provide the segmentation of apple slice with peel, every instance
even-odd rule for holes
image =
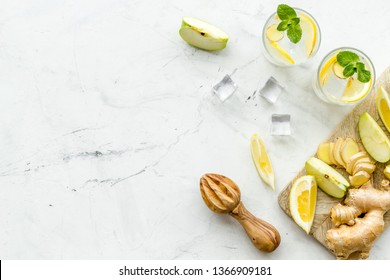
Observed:
[[[390,160],[390,141],[384,132],[377,123],[371,116],[368,112],[366,112],[360,116],[358,124],[359,133],[364,147],[369,154],[373,158],[377,161],[382,163],[386,162]]]
[[[346,171],[350,174],[352,174],[353,168],[356,162],[361,159],[365,158],[369,158],[367,154],[368,153],[362,152],[358,152],[351,157],[347,163],[347,166]]]
[[[324,162],[316,158],[312,157],[306,161],[305,168],[308,175],[314,176],[319,187],[326,193],[331,196],[338,198],[342,198],[345,194],[346,190],[350,185],[346,179],[343,176],[330,166]]]
[[[332,164],[332,162],[330,160],[329,154],[330,144],[329,142],[325,142],[320,144],[317,150],[317,157],[321,160],[328,164]]]
[[[333,156],[338,166],[346,167],[345,166],[346,164],[344,162],[341,157],[341,148],[344,142],[344,139],[340,137],[336,140],[333,152]]]
[[[181,29],[179,31],[180,36],[189,44],[193,46],[197,47],[201,49],[212,51],[220,50],[225,48],[228,41],[228,36],[225,32],[218,28],[210,24],[198,19],[190,17],[183,17]]]
[[[360,171],[354,175],[353,176],[349,176],[349,178],[351,185],[356,187],[364,184],[369,181],[370,177],[371,177],[370,174],[365,171],[361,170],[363,171]]]
[[[341,157],[343,161],[347,165],[348,162],[351,157],[355,154],[359,152],[359,147],[355,140],[351,138],[347,137],[349,138],[346,138],[342,146],[341,147]]]

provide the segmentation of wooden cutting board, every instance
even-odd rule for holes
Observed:
[[[390,135],[384,126],[377,112],[375,102],[376,93],[381,85],[385,88],[387,92],[390,92],[390,66],[381,75],[377,81],[373,93],[365,100],[356,106],[334,130],[328,139],[324,139],[324,142],[335,141],[337,137],[351,137],[359,141],[359,144],[362,151],[363,149],[358,132],[357,127],[358,120],[361,114],[365,112],[369,112],[382,128],[390,139]],[[333,198],[324,193],[319,187],[318,189],[316,210],[313,224],[310,233],[318,241],[329,250],[326,244],[325,239],[327,230],[331,228],[332,224],[329,213],[331,208],[338,203],[342,201],[342,199]],[[289,196],[292,183],[299,177],[306,174],[304,166],[301,171],[296,176],[283,190],[279,195],[278,200],[280,206],[287,215],[291,217],[289,209]],[[383,174],[383,170],[386,164],[377,163],[377,167],[373,175],[374,185],[379,185],[381,181],[385,178]],[[390,211],[388,211],[385,216],[385,227],[390,226]],[[343,169],[336,169],[342,174],[348,179],[348,173]],[[355,256],[351,256],[353,259]]]

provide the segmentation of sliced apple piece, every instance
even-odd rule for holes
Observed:
[[[266,34],[265,34],[268,40],[275,42],[277,42],[284,38],[284,32],[277,30],[277,24],[273,24],[269,26],[266,31]]]
[[[383,174],[384,172],[385,177],[388,179],[390,179],[390,165],[387,165],[384,169]]]
[[[372,174],[374,171],[376,167],[376,165],[371,163],[359,163],[357,164],[356,164],[353,170],[353,175],[354,175],[361,171],[365,171],[369,174]]]
[[[329,149],[330,151],[330,144],[332,143],[326,142],[320,144],[317,150],[317,157],[321,160],[328,164],[332,164],[332,162],[330,160],[329,153],[330,155]]]
[[[343,176],[330,166],[324,162],[316,158],[312,157],[306,161],[305,168],[308,175],[314,176],[319,187],[327,194],[337,198],[342,198],[345,194],[346,190],[350,185],[346,179]]]
[[[363,145],[372,158],[373,158],[377,161],[382,163],[386,162],[390,160],[390,141],[384,132],[377,123],[371,116],[368,112],[363,113],[359,119],[358,126],[360,137],[362,141]]]
[[[333,153],[334,158],[338,166],[346,167],[346,163],[342,160],[341,155],[341,148],[344,142],[344,139],[340,137],[336,140],[334,148]]]
[[[198,19],[190,17],[183,17],[181,29],[179,31],[180,36],[189,44],[195,47],[206,50],[213,51],[220,50],[225,48],[228,41],[228,36],[225,32],[218,28],[208,23]]]
[[[370,177],[371,177],[370,174],[365,171],[361,170],[363,171],[360,171],[354,175],[353,176],[349,176],[350,184],[355,187],[360,186],[364,184],[369,181]]]
[[[356,162],[361,159],[364,158],[368,158],[368,156],[366,152],[359,152],[357,153],[351,157],[347,163],[347,166],[346,171],[350,174],[352,174],[353,168]]]
[[[351,138],[347,137],[349,138],[346,138],[342,146],[341,147],[341,157],[343,161],[347,165],[348,162],[351,157],[355,154],[359,152],[359,147],[355,140]]]

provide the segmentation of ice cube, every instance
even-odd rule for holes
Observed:
[[[271,135],[290,135],[291,133],[291,129],[290,124],[291,116],[288,114],[273,114],[272,116],[271,131]]]
[[[216,94],[220,101],[223,102],[233,95],[232,94],[235,92],[236,88],[237,90],[237,86],[234,82],[229,75],[225,75],[222,80],[215,85],[212,89],[213,89],[214,94]]]
[[[278,97],[280,96],[284,89],[284,88],[275,78],[271,76],[267,81],[264,86],[260,89],[260,95],[264,98],[269,102],[273,104],[277,101]]]

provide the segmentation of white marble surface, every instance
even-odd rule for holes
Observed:
[[[323,39],[318,55],[307,67],[283,69],[270,65],[262,55],[260,36],[264,22],[277,6],[276,1],[227,1],[223,0],[159,1],[92,0],[54,1],[2,0],[0,14],[0,258],[4,259],[334,259],[325,249],[301,230],[282,212],[277,203],[277,195],[302,166],[304,162],[350,109],[337,107],[320,102],[313,94],[310,81],[321,57],[334,48],[341,46],[354,46],[369,54],[379,74],[390,64],[389,1],[282,1],[312,12],[320,24]],[[271,222],[281,231],[282,243],[273,254],[265,254],[255,249],[238,223],[227,216],[214,214],[204,204],[199,193],[199,178],[205,172],[218,172],[233,178],[241,188],[243,201],[253,213]],[[231,36],[226,50],[214,53],[197,50],[186,44],[177,34],[183,15],[201,17],[221,27]],[[276,172],[277,192],[273,192],[260,181],[250,158],[248,139],[253,132],[259,133],[266,143]],[[288,92],[273,106],[258,98],[246,102],[247,97],[260,87],[271,74],[286,85]],[[235,96],[223,105],[212,102],[210,89],[220,78],[236,69],[233,80],[240,86]],[[272,113],[287,113],[292,115],[292,135],[287,137],[269,136],[270,121]],[[390,230],[380,237],[372,251],[371,259],[390,259]]]

